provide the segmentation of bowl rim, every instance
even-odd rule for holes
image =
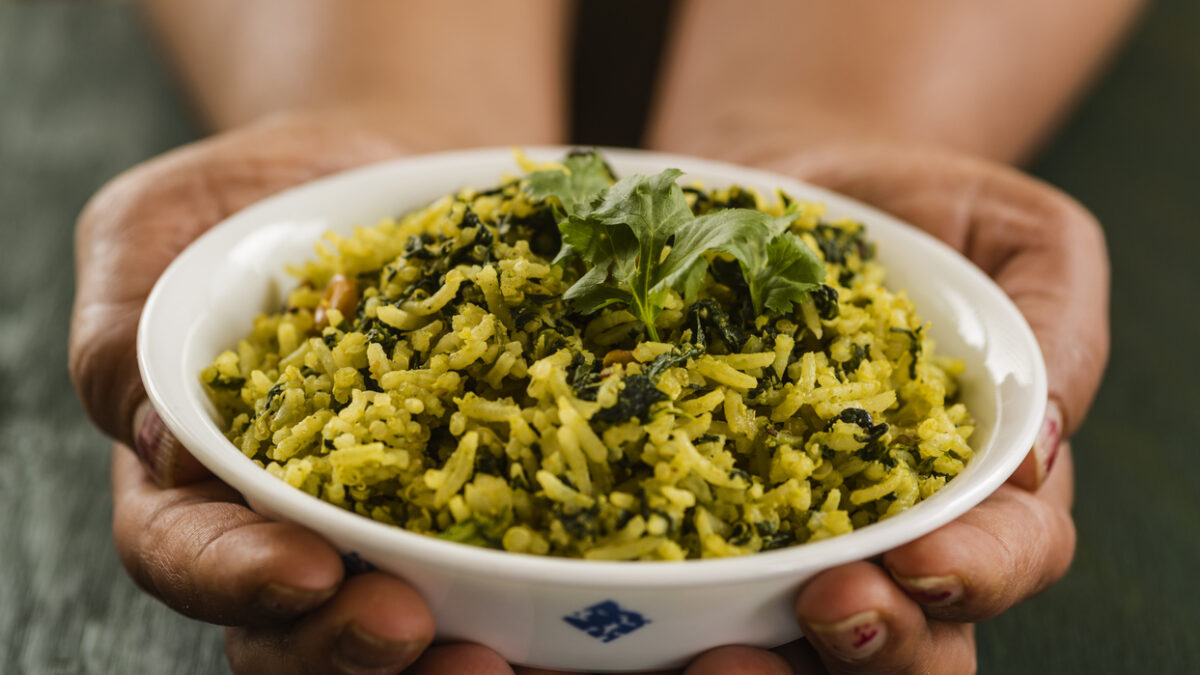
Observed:
[[[785,190],[806,193],[804,199],[817,199],[834,208],[865,214],[868,226],[878,223],[899,227],[937,252],[962,280],[975,285],[1011,322],[1022,352],[1030,361],[1029,408],[1012,440],[1003,446],[995,438],[989,451],[999,454],[996,468],[948,495],[943,490],[899,515],[836,537],[738,557],[677,561],[601,561],[522,554],[467,545],[409,531],[350,512],[290,486],[258,467],[227,439],[205,413],[185,404],[187,384],[174,376],[176,369],[150,350],[157,330],[164,329],[165,311],[189,271],[215,251],[223,232],[246,226],[247,232],[270,223],[269,214],[283,204],[311,194],[352,189],[354,184],[376,174],[461,167],[480,162],[501,166],[502,157],[511,163],[512,149],[496,147],[414,155],[374,163],[325,177],[285,190],[231,215],[192,242],[161,274],[147,300],[137,328],[137,360],[147,395],[167,427],[196,458],[255,505],[261,505],[308,529],[335,532],[339,539],[364,542],[410,562],[486,577],[579,587],[678,588],[760,581],[829,567],[873,556],[918,538],[954,520],[996,491],[1024,459],[1040,428],[1047,395],[1046,370],[1036,338],[1016,306],[992,280],[954,249],[927,233],[863,203],[785,175],[717,161],[674,154],[618,148],[597,148],[614,167],[639,162],[681,167],[689,172],[728,175],[730,181],[776,185]],[[530,146],[522,149],[531,158],[560,157],[573,146]],[[188,325],[184,339],[190,339],[196,325]]]

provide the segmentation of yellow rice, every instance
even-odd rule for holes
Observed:
[[[755,316],[733,349],[715,336],[720,317],[746,302],[710,273],[693,308],[673,294],[658,321],[661,343],[642,341],[639,320],[618,306],[585,318],[571,313],[561,298],[577,272],[549,264],[558,247],[546,204],[531,203],[515,178],[486,193],[465,189],[397,219],[358,229],[349,237],[326,234],[315,259],[292,271],[301,281],[280,311],[257,318],[250,333],[200,374],[234,444],[273,476],[332,504],[415,532],[517,552],[612,560],[662,560],[739,555],[837,536],[903,511],[940,489],[971,458],[972,419],[956,397],[957,361],[935,357],[933,344],[907,296],[883,287],[884,273],[857,222],[825,222],[820,205],[802,204],[792,229],[826,262],[828,294],[807,298],[792,316]],[[765,196],[737,188],[688,191],[697,211],[730,203],[782,214],[781,195]],[[656,359],[680,358],[702,321],[710,321],[707,347],[660,371],[650,391],[634,391]],[[349,279],[360,299],[349,313],[330,305],[328,287],[337,274]],[[636,417],[621,419],[638,397],[655,400]],[[318,308],[329,325],[316,329]]]

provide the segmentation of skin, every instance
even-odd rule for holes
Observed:
[[[183,0],[144,0],[139,4],[201,119],[212,130],[234,129],[280,111],[395,104],[404,110],[404,124],[437,136],[444,145],[468,146],[555,141],[564,139],[566,112],[566,22],[571,5],[553,0],[518,0],[502,3],[480,3],[469,0],[357,0],[349,7],[335,0],[209,0],[200,4]]]
[[[1025,160],[1053,129],[1090,82],[1141,6],[1139,0],[1007,0],[1002,3],[965,3],[952,0],[910,0],[898,3],[828,2],[777,2],[731,3],[718,0],[686,0],[677,13],[646,138],[647,145],[754,165],[802,149],[863,142],[898,141],[935,145],[1005,162]]]
[[[457,43],[446,65],[474,83],[484,66],[525,74],[487,92],[488,116],[447,110],[444,80],[417,72],[444,65],[420,56],[438,45],[428,25],[465,26],[462,14],[488,10],[443,3],[423,5],[420,23],[394,16],[391,3],[364,2],[340,13],[318,0],[289,4],[302,28],[287,36],[270,29],[282,7],[272,2],[239,9],[239,26],[222,34],[222,50],[203,48],[222,24],[221,3],[149,2],[146,9],[206,122],[222,132],[133,168],[99,191],[80,217],[77,244],[78,287],[70,351],[72,375],[88,413],[113,439],[114,535],[120,557],[137,584],[186,616],[227,626],[227,653],[235,672],[357,672],[514,673],[497,654],[477,645],[429,645],[435,630],[427,607],[407,583],[378,573],[344,579],[341,562],[329,545],[300,527],[264,520],[178,449],[152,474],[129,451],[146,408],[132,349],[138,313],[155,280],[171,259],[199,234],[245,205],[318,176],[377,160],[461,145],[558,142],[562,140],[562,72],[547,64],[562,63],[564,12],[532,2],[514,5],[494,20],[535,38],[489,44],[502,30]],[[1070,58],[1044,59],[1056,87],[1015,91],[1042,101],[1005,114],[1029,118],[1004,135],[986,123],[1002,115],[967,116],[984,127],[977,134],[937,136],[937,126],[909,125],[924,113],[883,106],[891,125],[857,127],[835,111],[780,98],[796,114],[769,118],[703,110],[690,66],[721,67],[719,57],[706,64],[693,51],[707,44],[735,50],[748,29],[733,21],[728,44],[720,43],[721,4],[686,4],[663,86],[648,140],[656,147],[746,161],[850,194],[924,228],[964,252],[1007,291],[1031,323],[1047,358],[1052,402],[1061,410],[1066,436],[1083,420],[1107,358],[1107,260],[1099,227],[1086,210],[1059,192],[1008,167],[951,148],[1007,159],[1022,156],[1049,127],[1102,56],[1132,3],[1104,3],[1071,25]],[[1071,456],[1066,444],[1057,454],[1033,452],[1007,486],[949,526],[873,560],[830,569],[807,584],[797,598],[797,619],[813,639],[768,652],[742,647],[722,647],[698,658],[686,673],[869,672],[968,672],[975,667],[973,623],[995,615],[1048,587],[1066,571],[1074,550]],[[853,662],[820,630],[869,611],[886,630],[873,654]],[[961,578],[962,590],[950,602],[930,600],[928,590],[904,579]],[[769,64],[805,87],[841,77],[810,80],[792,54],[778,53]],[[855,68],[863,88],[896,75],[868,64],[834,62],[830,68]],[[971,26],[956,8],[953,20],[913,24],[927,43],[947,27]],[[820,21],[848,20],[825,6],[802,29],[820,36]],[[386,50],[356,31],[376,31],[395,44]],[[982,49],[963,56],[992,62],[1004,53]],[[320,64],[274,77],[284,63]],[[1056,49],[1048,38],[1030,43],[1050,57]],[[927,60],[921,67],[950,69],[945,60]],[[747,83],[746,100],[768,100]],[[903,39],[879,29],[902,54]],[[751,144],[751,128],[770,142]],[[923,12],[947,8],[922,2]],[[252,59],[255,48],[274,58]]]

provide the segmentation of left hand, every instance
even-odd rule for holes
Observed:
[[[81,216],[77,233],[77,293],[70,352],[72,374],[85,409],[100,428],[118,440],[112,459],[113,529],[116,551],[135,582],[173,609],[192,618],[226,626],[226,652],[232,672],[257,674],[317,672],[512,673],[496,653],[472,644],[429,645],[435,634],[433,616],[421,596],[400,578],[377,572],[346,578],[337,551],[317,535],[294,524],[271,521],[249,509],[237,491],[213,477],[171,435],[146,399],[134,358],[137,318],[158,275],[185,246],[232,212],[280,190],[337,170],[429,148],[441,138],[436,130],[416,127],[395,133],[391,110],[347,109],[284,114],[180,148],[128,171],[99,192]]]
[[[825,571],[805,585],[796,602],[797,617],[808,639],[770,652],[742,647],[723,647],[704,654],[685,670],[686,675],[714,675],[732,673],[966,673],[975,671],[974,623],[996,616],[1048,588],[1066,572],[1074,553],[1075,531],[1070,512],[1073,493],[1072,457],[1065,439],[1079,426],[1097,388],[1108,353],[1108,262],[1100,227],[1085,209],[1057,190],[1008,167],[945,151],[901,146],[864,146],[793,156],[767,167],[838,191],[889,212],[937,236],[970,258],[1008,293],[1032,327],[1045,356],[1049,380],[1049,412],[1035,447],[1006,485],[955,522],[871,561],[856,562]]]

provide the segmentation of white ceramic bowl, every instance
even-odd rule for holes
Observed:
[[[699,159],[636,151],[606,150],[605,155],[619,175],[650,174],[675,166],[712,187],[735,183],[769,190],[780,187],[796,198],[825,202],[831,217],[846,216],[866,223],[894,289],[907,288],[942,353],[963,358],[967,368],[962,380],[963,398],[979,423],[972,444],[979,453],[945,489],[901,515],[837,538],[739,558],[677,562],[608,562],[556,559],[477,548],[404,531],[342,510],[278,481],[250,461],[223,436],[199,380],[199,371],[247,332],[255,315],[275,309],[294,282],[282,270],[311,256],[313,242],[326,230],[340,231],[392,217],[465,186],[489,187],[505,173],[518,173],[509,149],[489,149],[415,157],[382,163],[313,182],[258,203],[229,218],[192,244],[162,275],[147,302],[138,331],[138,358],[147,393],[168,427],[203,464],[243,494],[256,511],[315,530],[341,550],[411,582],[432,608],[440,639],[482,642],[515,663],[556,668],[618,671],[676,666],[706,649],[726,643],[773,647],[801,636],[792,611],[795,592],[804,581],[825,568],[879,554],[949,523],[988,496],[1014,471],[1034,441],[1046,400],[1046,376],[1039,348],[1028,325],[1004,293],[966,259],[925,233],[854,201],[786,177]],[[535,159],[560,159],[567,148],[529,149]]]

